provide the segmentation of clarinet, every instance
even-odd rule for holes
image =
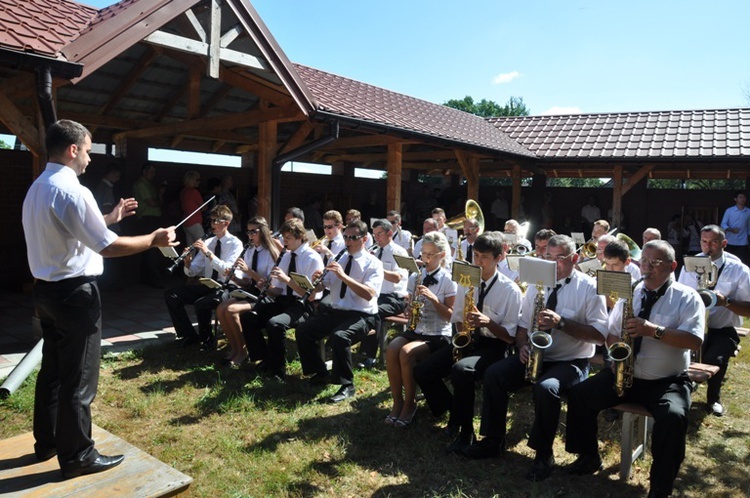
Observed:
[[[248,241],[249,242],[245,243],[238,257],[235,261],[230,269],[226,273],[226,280],[224,283],[225,287],[228,287],[231,283],[232,277],[238,266],[239,262],[242,258],[252,242]]]
[[[312,289],[308,289],[305,293],[301,299],[304,303],[314,291],[317,286],[321,284],[325,276],[328,272],[327,268],[323,270],[320,275],[315,280],[312,284]],[[343,248],[330,262],[338,262],[343,256],[347,252],[347,248]]]
[[[270,286],[271,280],[270,274],[269,274],[263,287],[260,292],[258,296],[258,302],[264,299],[267,295],[268,290]],[[284,247],[278,257],[274,264],[274,267],[277,267],[280,263],[283,257],[287,250],[286,247]]]
[[[197,248],[191,245],[184,250],[174,261],[172,265],[168,270],[173,275],[180,265],[189,254],[193,257],[197,254]],[[210,238],[214,235],[212,231],[207,231],[204,235],[200,240],[206,240]]]

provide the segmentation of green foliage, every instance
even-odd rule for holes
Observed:
[[[0,140],[0,149],[11,149],[12,147],[11,145],[2,140]]]
[[[604,187],[605,183],[599,178],[547,178],[547,187],[564,187],[587,188],[597,188]]]
[[[504,106],[486,99],[476,102],[471,96],[467,96],[462,99],[451,99],[444,103],[445,106],[460,110],[486,118],[492,117],[509,116],[528,116],[530,111],[525,104],[522,97],[517,97],[511,96]]]
[[[676,179],[648,179],[647,188],[652,189],[676,189],[699,190],[745,190],[745,181],[740,179],[731,180],[723,179],[690,179],[686,180]]]

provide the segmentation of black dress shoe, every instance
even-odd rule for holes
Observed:
[[[526,475],[526,479],[535,482],[539,482],[547,479],[552,472],[554,465],[554,458],[550,456],[547,458],[543,458],[537,457],[530,468]]]
[[[598,454],[582,454],[570,465],[565,469],[568,474],[575,475],[588,475],[600,471],[602,468],[602,462],[600,456]]]
[[[666,493],[654,488],[651,488],[647,496],[649,498],[666,498],[670,496],[670,493]]]
[[[360,369],[370,369],[375,368],[377,362],[376,358],[371,358],[367,357],[361,362],[357,364],[357,368]]]
[[[310,377],[308,381],[310,385],[315,386],[323,386],[329,383],[330,374],[326,371],[317,373]]]
[[[461,455],[471,459],[476,459],[493,458],[501,456],[504,451],[504,441],[490,437],[484,439],[463,449],[460,453]]]
[[[452,453],[459,454],[461,453],[475,442],[475,438],[473,433],[468,435],[461,433],[446,447],[446,453]]]
[[[199,338],[195,335],[185,337],[176,339],[177,345],[181,347],[186,348],[192,345],[197,344],[200,342]]]
[[[211,352],[215,351],[217,346],[217,342],[215,338],[211,337],[201,339],[201,343],[200,350],[202,352]]]
[[[91,474],[105,471],[117,466],[122,463],[124,459],[124,455],[109,456],[99,455],[95,461],[88,465],[84,466],[76,466],[66,469],[61,468],[63,478],[67,479],[77,477],[83,475]]]
[[[334,404],[339,403],[347,399],[355,396],[355,390],[354,385],[343,385],[330,399],[329,397],[329,402]]]

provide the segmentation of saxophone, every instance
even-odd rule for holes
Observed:
[[[529,337],[529,357],[526,365],[525,376],[525,380],[535,384],[542,372],[544,351],[552,345],[553,340],[551,334],[545,331],[539,330],[538,321],[539,314],[545,309],[545,293],[542,284],[538,283],[536,287],[537,293],[535,298],[532,316],[532,328]]]
[[[422,318],[422,311],[424,306],[424,302],[422,296],[417,296],[418,288],[421,284],[422,278],[422,272],[418,270],[413,293],[411,297],[410,308],[410,315],[406,330],[415,331]]]
[[[466,291],[464,297],[462,331],[454,335],[452,339],[453,348],[453,359],[455,363],[463,358],[463,349],[470,345],[473,341],[472,334],[475,328],[473,325],[469,325],[469,314],[473,312],[475,307],[474,293],[475,287],[471,285]]]
[[[621,334],[622,340],[611,345],[608,349],[609,356],[615,363],[615,379],[614,388],[618,397],[623,397],[628,388],[632,387],[634,375],[634,365],[635,361],[634,348],[634,338],[629,335],[626,331],[625,326],[628,320],[634,317],[632,302],[632,290],[646,277],[643,277],[632,284],[630,298],[624,300],[621,324]],[[615,301],[617,296],[609,296]]]

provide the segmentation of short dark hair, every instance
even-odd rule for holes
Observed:
[[[291,208],[287,209],[286,214],[290,214],[292,217],[300,220],[303,222],[305,221],[305,217],[304,213],[302,209],[297,207],[289,207]]]
[[[372,224],[373,231],[376,228],[380,227],[387,232],[391,232],[393,229],[393,224],[389,221],[386,219],[376,219]]]
[[[285,221],[280,228],[280,232],[283,234],[289,233],[291,235],[296,239],[301,239],[303,243],[308,241],[307,234],[303,224],[302,220],[296,218],[292,218]]]
[[[152,168],[155,168],[156,166],[153,162],[149,161],[145,161],[142,166],[141,171],[142,174],[148,170]]]
[[[605,247],[603,253],[605,258],[616,258],[624,262],[630,257],[630,253],[627,244],[620,240],[616,239],[613,241],[608,243]]]
[[[555,231],[551,229],[548,229],[544,228],[537,231],[534,238],[536,240],[544,241],[549,239],[554,236],[557,235]]]
[[[387,216],[388,217],[392,217],[394,218],[396,222],[401,222],[402,217],[401,216],[399,212],[395,210],[388,211]]]
[[[346,226],[346,229],[353,228],[357,230],[358,230],[358,235],[366,235],[368,232],[368,225],[364,222],[360,220],[356,220],[351,222]]]
[[[491,252],[495,258],[502,254],[504,250],[505,239],[501,232],[491,231],[489,232],[485,232],[478,236],[473,245],[473,250],[482,253],[487,253]]]
[[[61,154],[71,145],[82,146],[86,137],[92,138],[89,130],[81,124],[77,122],[69,120],[59,120],[51,125],[47,131],[45,142],[48,157],[52,157]]]
[[[702,233],[706,232],[710,231],[719,235],[723,241],[726,237],[725,232],[723,228],[717,225],[713,224],[708,224],[703,227],[700,232]]]

